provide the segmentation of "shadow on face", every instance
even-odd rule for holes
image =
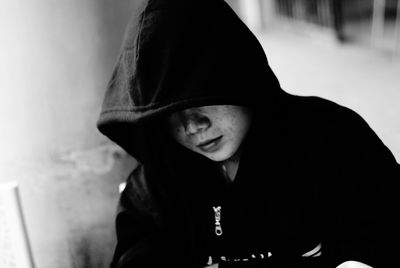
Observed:
[[[214,161],[226,161],[235,154],[243,140],[248,130],[251,123],[252,116],[249,108],[243,106],[229,105],[210,105],[190,108],[175,112],[169,115],[166,120],[167,130],[176,142],[192,151],[200,154]]]

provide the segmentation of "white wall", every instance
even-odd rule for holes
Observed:
[[[119,48],[124,28],[132,11],[137,7],[139,1],[85,0],[0,0],[0,143],[0,182],[16,180],[20,183],[21,196],[36,265],[41,268],[108,267],[114,244],[113,218],[118,194],[118,183],[123,180],[133,165],[133,161],[98,133],[95,124],[106,85]]]

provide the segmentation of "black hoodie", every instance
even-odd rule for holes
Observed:
[[[399,168],[393,156],[362,118],[349,109],[319,98],[293,96],[282,91],[260,44],[252,33],[223,0],[149,0],[136,21],[135,17],[128,26],[122,49],[107,90],[98,124],[99,130],[122,147],[139,161],[139,165],[128,178],[126,187],[121,196],[116,223],[118,241],[111,267],[202,267],[212,263],[220,263],[220,267],[334,267],[347,260],[360,261],[375,267],[383,267],[391,262],[398,247],[393,241],[398,242],[394,212],[397,207],[395,179],[399,178]],[[254,120],[245,140],[242,158],[235,181],[227,184],[215,163],[176,144],[165,134],[162,119],[167,113],[190,107],[216,104],[228,104],[248,106],[254,111]],[[216,235],[216,207],[221,207],[222,236]]]

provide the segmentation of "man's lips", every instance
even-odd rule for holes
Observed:
[[[222,134],[221,136],[219,136],[215,138],[211,139],[201,142],[198,145],[197,143],[197,147],[204,148],[205,148],[210,145],[218,141],[222,138]]]

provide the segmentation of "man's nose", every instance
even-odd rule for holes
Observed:
[[[204,131],[209,128],[211,124],[210,120],[206,117],[199,117],[195,118],[191,118],[186,121],[185,131],[187,135],[191,135],[203,132]]]

